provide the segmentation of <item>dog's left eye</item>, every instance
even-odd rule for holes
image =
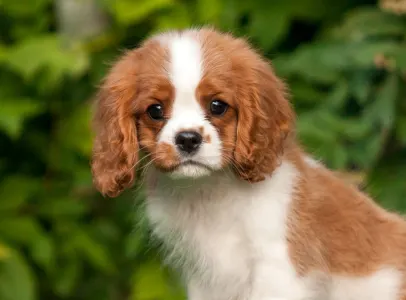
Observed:
[[[223,115],[227,110],[228,108],[228,104],[220,100],[213,100],[210,105],[210,111],[212,115],[219,116]]]
[[[147,112],[151,119],[159,121],[164,119],[164,111],[162,105],[158,104],[153,104],[155,105],[151,105],[147,108]]]

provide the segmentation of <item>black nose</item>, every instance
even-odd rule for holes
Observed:
[[[202,142],[202,137],[198,132],[192,131],[182,131],[177,134],[175,138],[175,142],[178,148],[182,151],[190,154],[198,149]]]

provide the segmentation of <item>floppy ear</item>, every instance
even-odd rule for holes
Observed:
[[[294,114],[289,102],[286,97],[286,93],[284,85],[276,76],[270,66],[264,61],[260,61],[254,68],[254,74],[252,78],[247,91],[243,94],[243,98],[239,102],[236,146],[234,156],[237,168],[237,172],[240,177],[251,182],[257,182],[263,180],[267,174],[271,174],[280,162],[283,152],[286,140],[292,129],[294,121]]]
[[[131,102],[135,100],[136,90],[136,66],[137,60],[135,50],[125,55],[111,70],[100,89],[96,103],[94,117],[94,127],[95,135],[92,160],[91,164],[94,182],[95,186],[102,194],[114,197],[133,184],[135,177],[135,166],[138,160],[138,147],[136,123],[131,107]]]

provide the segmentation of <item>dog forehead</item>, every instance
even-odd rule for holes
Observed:
[[[205,117],[196,96],[196,90],[202,78],[203,71],[202,50],[198,32],[190,31],[185,31],[180,33],[169,32],[162,35],[158,35],[156,39],[167,51],[168,55],[168,59],[166,67],[167,75],[174,89],[174,99],[171,118],[183,124],[179,124],[179,126],[187,126],[193,123],[194,119],[201,119]]]

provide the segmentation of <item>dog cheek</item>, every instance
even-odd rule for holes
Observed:
[[[162,142],[158,143],[153,156],[154,163],[157,167],[158,168],[164,170],[169,170],[176,166],[176,165],[180,163],[179,157],[177,152],[173,145],[170,144],[165,142]]]

